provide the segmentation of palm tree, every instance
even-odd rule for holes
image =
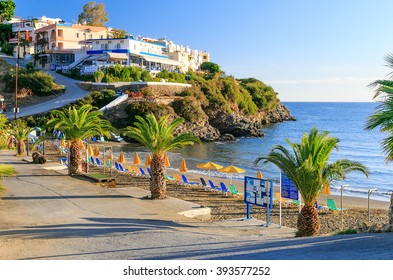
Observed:
[[[375,93],[373,99],[379,102],[379,104],[376,108],[374,113],[369,118],[366,123],[366,130],[371,130],[379,127],[380,132],[386,133],[387,137],[382,141],[382,148],[386,155],[386,162],[388,163],[393,160],[393,72],[388,74],[389,79],[377,80],[373,82],[370,86],[375,88]],[[390,224],[393,224],[393,192],[390,201],[391,201],[389,209],[389,218]],[[389,68],[393,69],[393,54],[389,54],[384,58]]]
[[[94,109],[92,105],[86,104],[77,109],[71,106],[63,111],[59,110],[53,110],[51,119],[47,123],[47,127],[63,131],[67,139],[71,140],[69,169],[71,174],[79,173],[82,169],[82,154],[83,144],[82,140],[89,138],[96,135],[104,135],[109,137],[110,133],[113,129],[109,121],[100,118],[104,113]]]
[[[12,127],[10,131],[10,135],[14,137],[16,141],[17,151],[17,155],[22,156],[26,155],[26,146],[25,141],[27,140],[28,136],[32,129],[31,128],[27,126],[26,122],[20,119],[19,119],[12,122]]]
[[[180,134],[174,137],[174,131],[179,124],[183,122],[182,117],[175,120],[168,125],[166,124],[169,116],[161,117],[158,121],[152,113],[149,113],[144,120],[141,116],[136,116],[137,122],[134,123],[134,127],[127,127],[124,134],[146,146],[151,151],[153,155],[151,163],[151,179],[150,183],[151,199],[162,199],[166,197],[165,165],[164,162],[164,154],[176,148],[182,148],[187,145],[193,145],[195,141],[199,143],[199,139],[190,134]]]
[[[286,140],[292,149],[293,154],[281,145],[274,146],[268,155],[257,158],[254,163],[256,164],[261,160],[272,163],[278,167],[289,179],[293,181],[303,198],[304,204],[298,217],[297,227],[299,236],[309,236],[319,234],[320,224],[317,210],[314,205],[316,200],[324,185],[329,184],[336,180],[345,179],[345,175],[352,171],[358,171],[363,173],[368,177],[368,168],[361,164],[347,159],[341,159],[332,163],[328,163],[329,157],[333,149],[337,147],[339,139],[329,136],[329,132],[325,131],[319,133],[316,128],[313,128],[309,134],[304,133],[300,144],[294,143],[287,139]]]

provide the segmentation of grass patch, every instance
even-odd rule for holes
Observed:
[[[93,173],[89,173],[85,175],[88,177],[92,177],[90,178],[99,179],[107,178],[111,177],[107,175],[109,174]]]
[[[348,229],[334,233],[334,235],[340,235],[353,234],[357,234],[357,230],[352,228],[348,228]]]

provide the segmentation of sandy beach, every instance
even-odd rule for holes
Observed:
[[[215,221],[246,217],[246,208],[243,196],[239,195],[233,196],[209,191],[204,189],[200,186],[186,186],[172,182],[167,182],[167,195],[173,197],[196,203],[202,206],[211,208],[211,221]],[[365,225],[375,225],[379,227],[388,222],[387,213],[390,202],[370,199],[370,224],[368,220],[367,199],[359,197],[343,196],[343,208],[348,209],[343,214],[343,229],[353,228],[351,229],[365,228]],[[321,234],[330,234],[341,230],[341,211],[323,211],[318,212],[321,223]],[[116,178],[116,188],[137,187],[143,189],[149,190],[149,179],[131,175],[130,173],[117,172],[113,170],[113,177]],[[281,205],[281,225],[296,228],[297,218],[299,207],[290,202]],[[251,209],[251,217],[262,221],[266,221],[266,209],[252,206]],[[275,200],[274,206],[271,212],[271,222],[275,224],[280,224],[279,205]],[[56,160],[59,156],[56,150],[49,148],[46,153],[46,157],[51,160]],[[211,176],[211,180],[216,184],[223,182],[229,187],[230,180],[225,178],[220,178]],[[198,174],[192,173],[185,173],[189,181],[193,181],[200,182]],[[235,180],[232,182],[239,192],[243,193],[244,189],[243,182]],[[318,199],[319,205],[326,205],[326,195],[321,195]],[[334,195],[329,195],[329,197],[335,200],[337,207],[340,207],[340,196]],[[90,166],[90,172],[102,172],[98,167]],[[168,168],[167,173],[172,177],[174,173],[183,174]],[[131,161],[124,164],[123,166],[132,165]],[[146,168],[142,163],[140,167]]]

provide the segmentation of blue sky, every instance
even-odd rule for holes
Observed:
[[[384,66],[384,58],[386,54],[393,52],[392,19],[393,1],[383,0],[366,1],[362,0],[299,1],[281,0],[246,0],[232,1],[216,0],[186,1],[170,0],[164,1],[107,0],[95,1],[104,3],[110,19],[108,26],[124,29],[132,34],[156,38],[165,36],[177,43],[210,52],[211,61],[218,63],[225,72],[239,78],[248,77],[255,77],[272,86],[279,94],[281,101],[371,101],[372,91],[366,86],[376,79],[382,78],[391,71]],[[86,1],[15,0],[17,8],[14,15],[38,17],[44,15],[48,17],[59,17],[68,22],[76,21]]]

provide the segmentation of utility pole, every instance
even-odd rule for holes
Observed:
[[[17,56],[15,73],[15,77],[16,81],[15,82],[15,99],[14,116],[14,120],[15,120],[17,116],[18,106],[18,101],[17,97],[18,91],[18,78],[19,62],[19,58],[20,38],[20,23],[18,23],[18,33],[17,50]]]

